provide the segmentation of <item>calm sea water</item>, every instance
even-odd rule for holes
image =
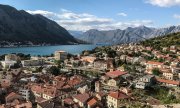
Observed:
[[[60,45],[58,46],[50,46],[34,47],[27,47],[11,48],[0,48],[0,55],[4,54],[15,53],[21,53],[35,55],[49,55],[53,53],[57,50],[63,50],[68,52],[69,53],[74,54],[78,54],[82,52],[84,50],[91,50],[98,46],[103,46],[101,45]]]

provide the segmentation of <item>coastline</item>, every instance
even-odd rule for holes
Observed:
[[[53,44],[55,45],[51,44],[53,45],[27,45],[13,46],[0,46],[0,48],[18,48],[31,47],[41,47],[54,46],[59,46],[63,45],[61,46],[66,45],[97,45],[95,44]]]

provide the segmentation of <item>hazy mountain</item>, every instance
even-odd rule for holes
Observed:
[[[85,32],[80,36],[77,37],[80,39],[94,44],[99,43],[118,44],[124,43],[137,42],[141,40],[143,40],[154,37],[159,36],[160,36],[172,33],[179,32],[180,30],[180,26],[173,26],[165,28],[155,29],[157,28],[151,28],[143,26],[139,26],[141,27],[137,27],[133,28],[129,27],[127,29],[123,30],[118,29],[116,30],[103,31],[95,30],[96,29],[89,30]]]
[[[55,22],[41,15],[32,15],[23,10],[18,10],[10,6],[4,5],[0,5],[0,41],[21,42],[30,41],[34,43],[41,43],[60,44],[70,44],[77,43],[76,39],[71,35],[69,34],[67,30],[60,26]]]
[[[69,30],[68,32],[73,36],[76,38],[79,38],[81,36],[83,36],[81,35],[85,32],[79,31],[75,31]]]

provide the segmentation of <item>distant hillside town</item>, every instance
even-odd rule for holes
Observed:
[[[172,108],[180,108],[180,45],[178,41],[179,33],[178,33],[160,37],[162,38],[156,38],[136,44],[125,44],[119,45],[98,47],[89,51],[87,50],[82,52],[81,54],[75,55],[70,54],[64,51],[55,51],[54,54],[47,56],[34,56],[18,53],[20,54],[6,54],[0,56],[0,98],[0,108]]]

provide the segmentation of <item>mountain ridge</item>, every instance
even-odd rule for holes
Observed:
[[[113,30],[106,30],[102,31],[94,29],[89,30],[85,32],[76,38],[82,39],[80,40],[86,41],[90,43],[96,44],[99,43],[118,44],[129,43],[134,42],[138,42],[147,39],[155,37],[160,36],[166,35],[172,33],[180,32],[180,26],[172,26],[164,28],[158,28],[158,29],[150,27],[142,26],[138,26],[140,27],[133,27],[135,28],[129,27],[124,30],[119,29]]]
[[[18,10],[15,8],[8,5],[4,5],[0,4],[0,41],[17,42],[31,42],[37,44],[45,43],[50,44],[74,44],[79,42],[71,35],[70,35],[68,31],[56,23],[56,22],[49,19],[43,16],[38,14],[34,15],[30,14],[23,10]]]

